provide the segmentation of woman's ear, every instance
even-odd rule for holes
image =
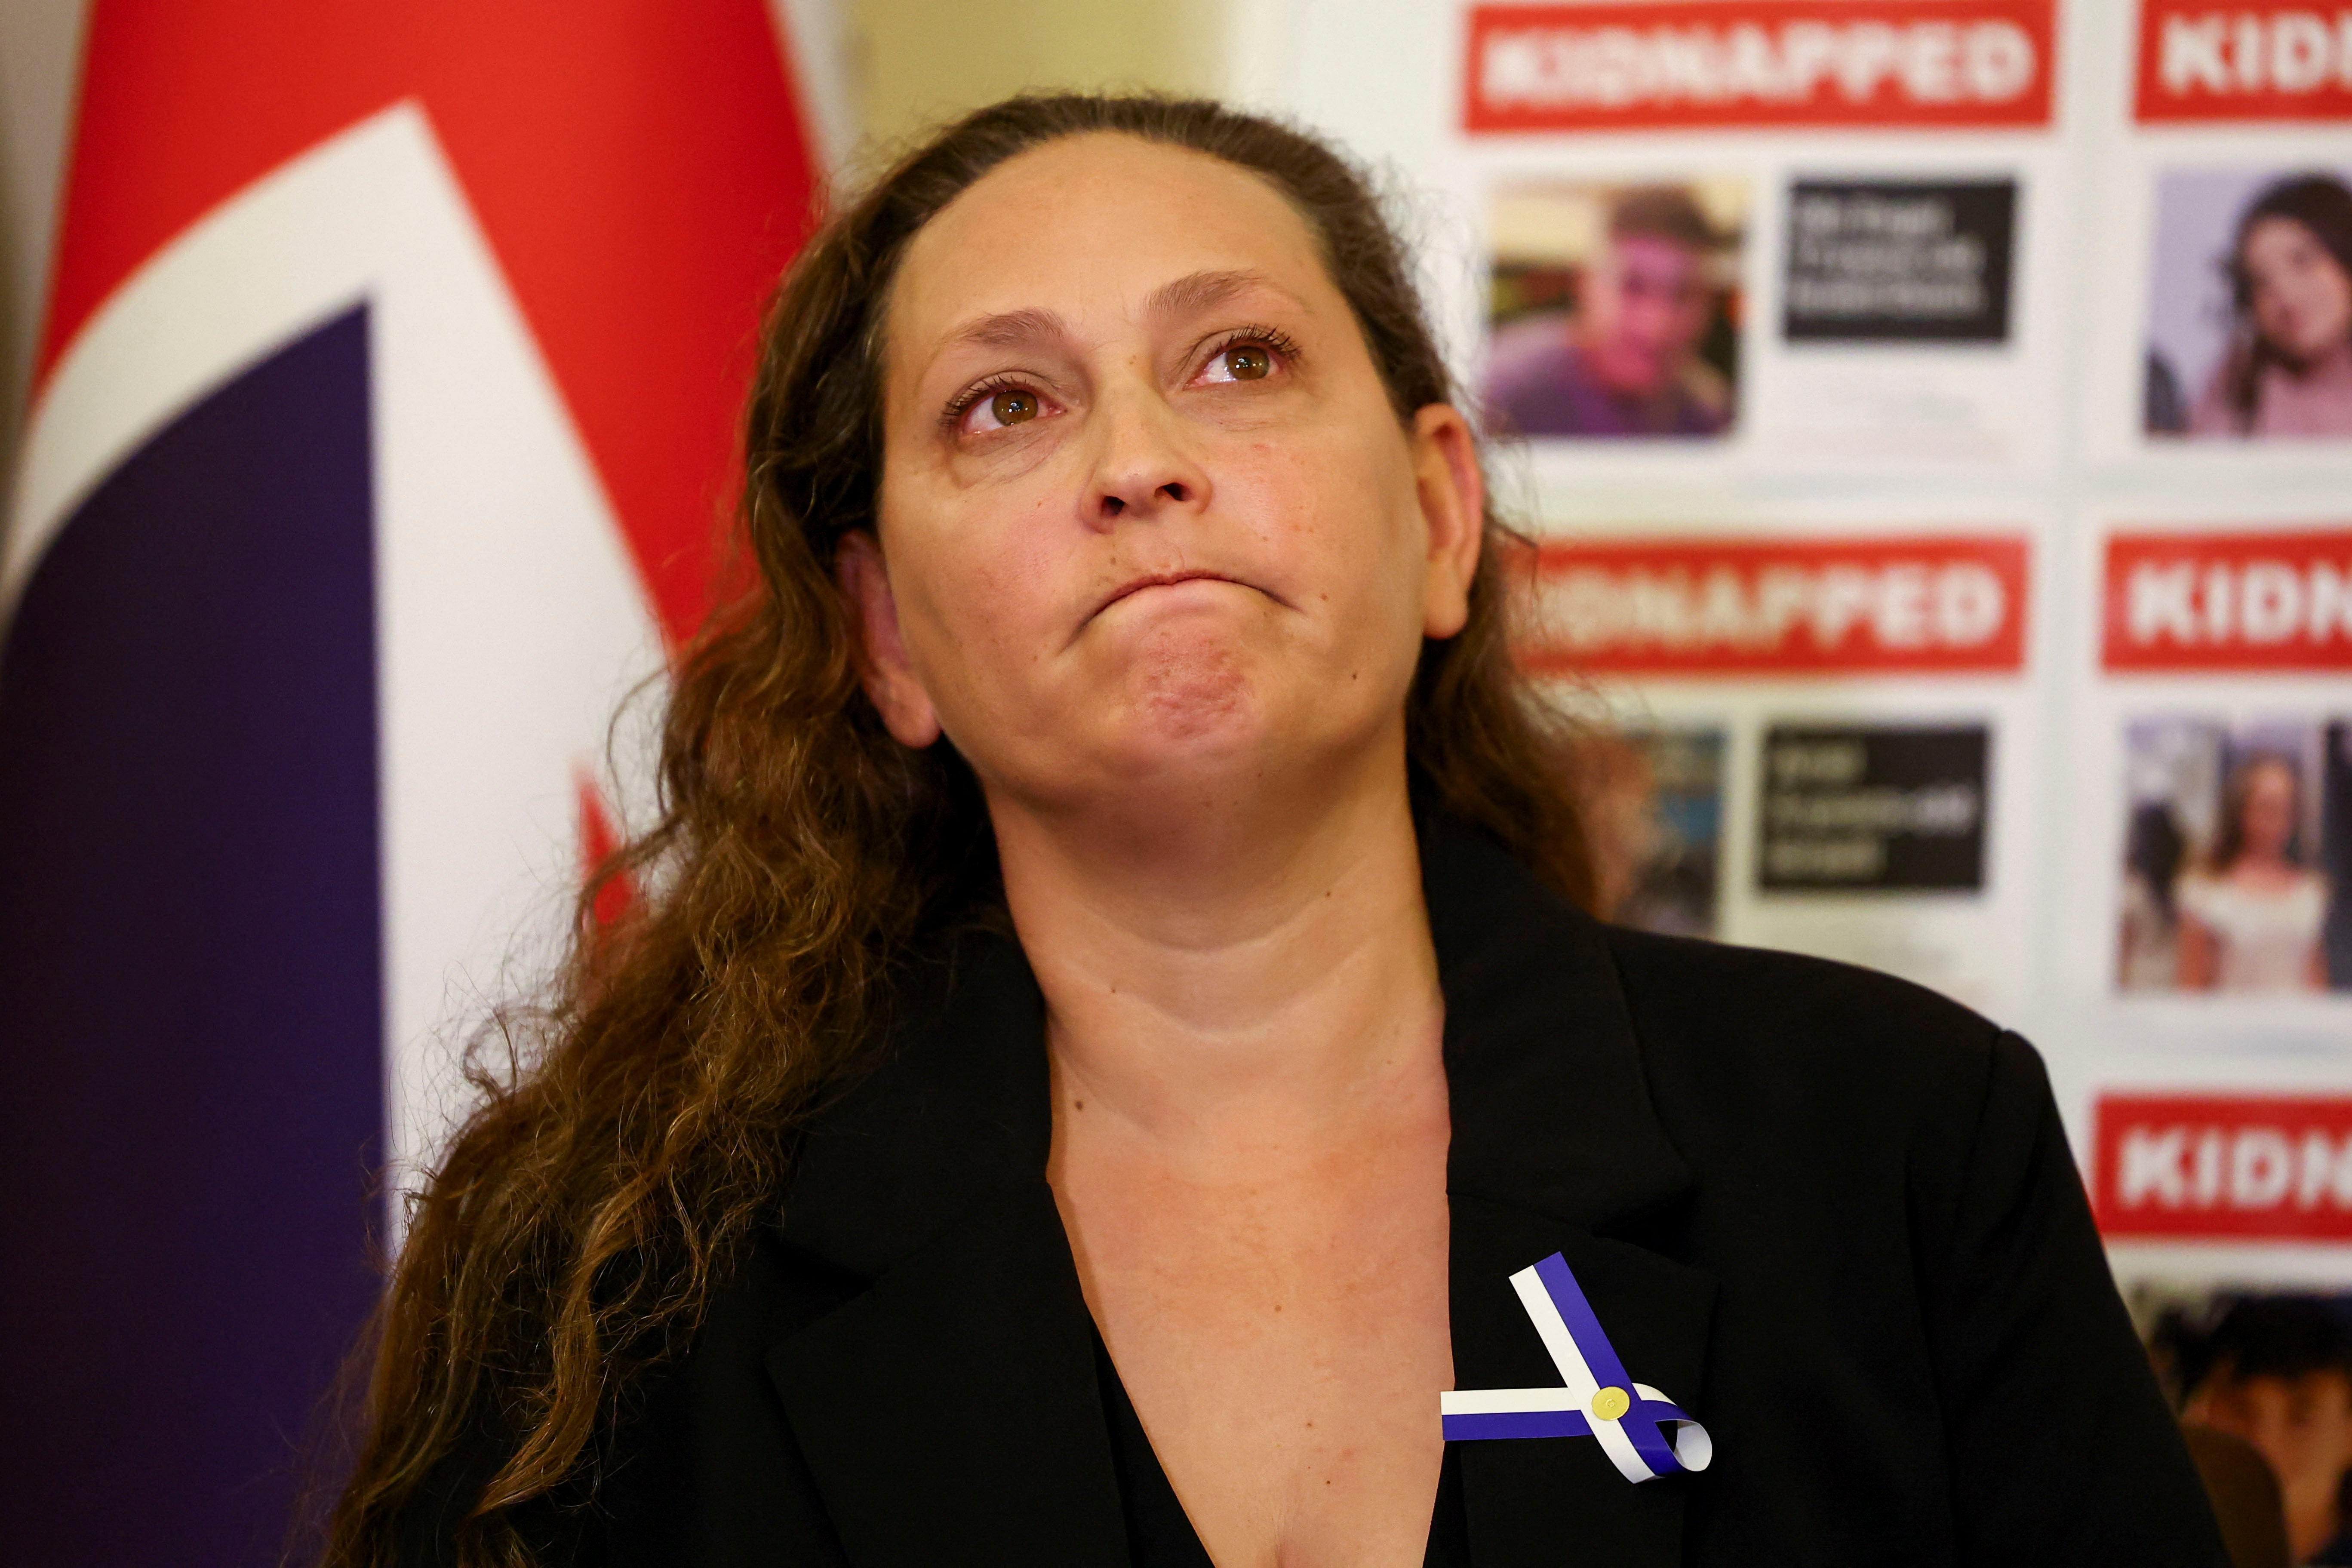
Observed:
[[[909,663],[900,631],[897,607],[879,544],[872,534],[859,530],[844,536],[835,560],[836,579],[850,608],[856,664],[864,688],[893,737],[909,747],[924,749],[938,740],[942,731],[929,697]]]
[[[1427,532],[1427,570],[1424,602],[1424,636],[1434,638],[1452,637],[1466,624],[1469,595],[1483,542],[1485,515],[1483,484],[1475,437],[1465,416],[1449,405],[1431,405],[1416,412],[1412,434],[1417,494]]]

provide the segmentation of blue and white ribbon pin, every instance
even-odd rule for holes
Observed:
[[[1557,1253],[1510,1277],[1513,1285],[1564,1381],[1564,1387],[1447,1391],[1440,1394],[1444,1436],[1446,1441],[1593,1436],[1626,1480],[1638,1483],[1676,1471],[1703,1471],[1712,1459],[1712,1441],[1703,1426],[1654,1387],[1631,1381],[1563,1257]]]

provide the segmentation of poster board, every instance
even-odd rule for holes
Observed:
[[[2282,242],[2352,215],[2352,10],[2246,0],[1591,0],[1561,4],[1294,0],[1263,6],[1252,37],[1283,46],[1263,94],[1388,175],[1428,256],[1426,283],[1452,351],[1498,432],[1497,481],[1543,541],[1532,658],[1572,700],[1606,702],[1634,753],[1599,790],[1608,828],[1645,859],[1612,883],[1626,919],[1872,964],[1943,990],[2033,1038],[2045,1058],[2126,1290],[2196,1280],[2352,1286],[2352,333],[2320,342],[2290,274],[2327,262]]]

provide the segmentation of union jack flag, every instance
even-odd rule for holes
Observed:
[[[365,1237],[385,1211],[373,1170],[425,1159],[446,1120],[452,1021],[504,986],[514,932],[560,916],[582,862],[613,830],[595,782],[613,710],[701,613],[761,302],[811,220],[824,89],[795,68],[794,34],[765,0],[97,0],[88,22],[77,120],[29,421],[0,563],[0,1387],[5,1387],[7,1558],[51,1564],[271,1561],[289,1503],[289,1456],[373,1296]]]

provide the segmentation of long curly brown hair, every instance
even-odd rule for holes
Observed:
[[[1416,293],[1409,257],[1363,174],[1311,135],[1205,101],[1125,96],[1019,97],[971,114],[907,155],[823,226],[790,268],[770,309],[744,428],[747,476],[737,535],[756,572],[677,661],[662,736],[660,819],[603,871],[641,889],[630,916],[599,929],[586,890],[567,968],[528,1032],[494,1031],[472,1074],[481,1099],[417,1201],[373,1329],[356,1460],[328,1525],[329,1563],[389,1564],[402,1521],[461,1444],[497,1461],[477,1495],[458,1500],[455,1556],[468,1565],[530,1562],[516,1510],[593,1488],[594,1454],[647,1368],[683,1347],[757,1226],[776,1220],[788,1186],[797,1127],[872,1036],[895,960],[933,931],[1002,909],[992,837],[978,784],[949,742],[914,751],[890,739],[860,686],[835,560],[845,534],[876,527],[887,300],[909,238],[989,170],[1025,150],[1076,133],[1117,132],[1209,153],[1269,181],[1303,215],[1360,328],[1401,421],[1455,391]],[[1515,670],[1505,631],[1505,559],[1517,541],[1488,507],[1486,548],[1460,635],[1426,645],[1409,701],[1409,756],[1418,799],[1486,828],[1569,897],[1590,903],[1593,872],[1572,789],[1571,730]]]

